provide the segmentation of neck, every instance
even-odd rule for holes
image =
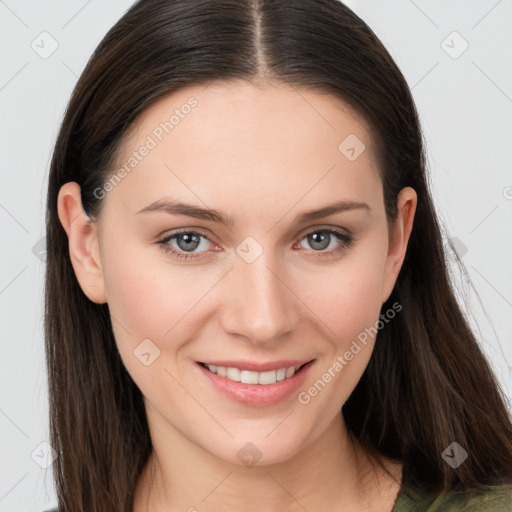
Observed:
[[[291,459],[277,464],[249,467],[232,463],[219,459],[196,445],[167,425],[164,437],[163,431],[158,432],[164,425],[153,425],[153,451],[138,481],[135,493],[134,512],[186,511],[201,512],[224,510],[243,510],[248,512],[264,510],[271,512],[306,509],[322,512],[341,509],[347,512],[373,510],[371,503],[376,501],[379,507],[374,510],[391,510],[391,506],[382,509],[383,493],[392,504],[400,483],[390,484],[389,478],[384,482],[379,479],[374,467],[362,449],[354,444],[353,438],[348,431],[341,412],[319,438],[300,450]]]

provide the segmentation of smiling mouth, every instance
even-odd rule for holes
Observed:
[[[269,385],[289,379],[302,370],[307,365],[314,361],[314,359],[300,365],[280,368],[276,370],[272,370],[260,372],[241,369],[234,367],[229,367],[200,363],[198,363],[212,373],[225,378],[234,382],[239,382],[245,384],[250,384]]]

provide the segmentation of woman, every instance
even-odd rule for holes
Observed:
[[[344,5],[334,0],[268,2],[140,0],[112,28],[92,56],[73,93],[56,144],[50,172],[47,212],[46,344],[49,378],[51,443],[59,452],[54,469],[60,511],[260,510],[372,511],[441,510],[512,510],[512,427],[504,396],[457,303],[448,277],[439,226],[427,185],[421,130],[409,88],[393,60],[369,27]]]

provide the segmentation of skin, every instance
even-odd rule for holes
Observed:
[[[117,345],[125,367],[143,393],[154,451],[138,483],[134,511],[305,510],[390,511],[399,489],[401,465],[385,461],[395,481],[373,462],[352,440],[340,410],[364,372],[375,343],[375,337],[306,405],[299,403],[296,392],[282,402],[266,407],[247,406],[221,394],[198,372],[197,360],[243,359],[261,362],[290,359],[316,360],[299,391],[307,390],[347,350],[360,333],[378,321],[381,308],[394,287],[407,247],[417,202],[415,190],[406,187],[399,194],[397,219],[389,226],[385,214],[382,185],[366,124],[337,98],[268,81],[258,86],[240,83],[189,86],[159,101],[143,114],[125,142],[119,161],[121,166],[163,120],[193,96],[199,103],[126,177],[104,196],[99,222],[91,222],[81,209],[79,185],[67,182],[59,193],[58,213],[69,239],[70,258],[82,290],[94,303],[108,302]],[[136,213],[164,196],[223,211],[235,220],[232,226],[164,212]],[[156,241],[180,228],[198,230],[210,238],[191,251],[201,257],[184,261],[166,252]],[[342,200],[368,204],[369,210],[361,208],[337,213],[299,225],[294,220],[299,214]],[[318,249],[307,236],[329,227],[352,233],[355,242],[338,253],[318,257],[344,244],[332,235],[328,247]],[[350,134],[355,134],[367,148],[352,162],[337,147]],[[148,367],[133,354],[143,339],[150,339],[161,352]],[[235,250],[250,235],[264,251],[249,264]],[[262,457],[254,467],[246,467],[236,454],[248,441],[257,447]],[[182,238],[167,243],[186,253]]]

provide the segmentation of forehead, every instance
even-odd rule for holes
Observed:
[[[289,197],[290,206],[306,193],[311,200],[328,192],[334,199],[366,199],[380,189],[380,179],[373,153],[373,144],[364,121],[339,99],[331,95],[284,84],[267,83],[256,85],[240,82],[187,86],[157,101],[135,123],[124,143],[116,167],[124,166],[130,173],[119,187],[137,203],[133,207],[144,207],[149,199],[155,200],[167,192],[174,196],[184,193],[189,199],[211,199],[219,192],[228,201],[228,194],[272,202],[279,198]],[[347,193],[361,197],[344,197]]]
[[[350,133],[354,133],[364,140],[367,149],[371,150],[370,136],[364,119],[340,99],[332,95],[293,85],[273,82],[262,82],[259,86],[239,81],[229,82],[216,82],[206,85],[198,84],[183,88],[159,100],[141,116],[131,132],[131,142],[151,132],[158,141],[164,138],[188,137],[190,143],[195,145],[195,150],[211,142],[222,143],[224,149],[228,149],[228,144],[238,141],[252,144],[241,148],[246,155],[255,144],[260,149],[271,147],[275,149],[279,144],[288,143],[281,149],[292,148],[296,154],[317,144],[337,148],[339,142]]]

